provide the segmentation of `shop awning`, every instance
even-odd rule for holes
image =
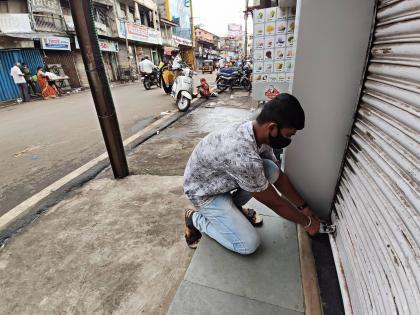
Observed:
[[[60,36],[60,34],[55,35],[55,34],[47,32],[39,32],[17,33],[10,32],[6,33],[0,33],[0,35],[17,38],[28,39],[38,39],[56,36]]]

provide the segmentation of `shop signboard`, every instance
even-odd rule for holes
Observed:
[[[101,52],[102,51],[113,52],[117,52],[119,51],[118,42],[110,41],[111,40],[101,39],[99,38],[98,40]],[[75,45],[76,49],[80,49],[80,47],[77,36],[75,36]]]
[[[157,31],[151,28],[146,27],[146,26],[133,23],[126,23],[123,21],[119,21],[118,26],[118,33],[120,38],[126,38],[126,37],[130,40],[160,45],[162,44],[162,38],[160,32]]]
[[[239,39],[241,38],[243,33],[242,30],[242,25],[238,24],[235,24],[231,23],[233,24],[228,24],[228,37],[231,38],[235,39]]]
[[[70,42],[70,38],[62,37],[47,37],[41,39],[41,45],[42,49],[51,50],[71,50]]]
[[[181,45],[188,46],[192,47],[192,41],[190,39],[182,38],[184,37],[173,36],[173,38],[176,44]]]
[[[295,8],[272,7],[258,10],[254,10],[254,27],[253,50],[253,99],[260,101],[267,101],[273,98],[280,93],[289,92],[293,79],[293,75],[295,59]]]
[[[30,0],[30,7],[32,12],[52,13],[53,14],[61,15],[61,11],[60,2],[59,0]]]

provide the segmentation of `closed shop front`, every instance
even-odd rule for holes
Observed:
[[[102,54],[105,68],[107,76],[109,81],[114,81],[118,80],[118,65],[117,54],[119,50],[119,46],[118,42],[106,39],[100,38],[98,40],[99,44]],[[84,66],[79,44],[77,37],[75,37],[75,47],[76,49],[73,53],[76,66],[81,83],[82,87],[89,87],[89,85],[86,73]]]
[[[2,83],[0,85],[0,101],[4,101],[11,100],[18,98],[20,94],[19,90],[10,75],[10,70],[16,61],[19,61],[27,64],[32,73],[32,74],[36,74],[36,68],[43,65],[42,58],[39,49],[13,49],[11,50],[0,50],[0,79]]]
[[[55,72],[59,75],[66,74],[69,78],[68,82],[69,87],[73,88],[77,88],[81,87],[81,83],[76,66],[75,58],[70,45],[70,38],[64,37],[48,37],[41,40],[41,46],[43,49],[43,56],[45,65],[53,72]]]
[[[72,51],[62,51],[44,50],[44,59],[45,65],[47,65],[50,69],[53,68],[57,69],[61,68],[63,70],[64,74],[68,76],[69,78],[68,82],[71,88],[77,88],[81,87],[81,84],[75,62],[75,57]],[[62,75],[62,72],[57,74]]]
[[[346,152],[333,206],[333,220],[337,225],[337,234],[331,240],[342,289],[343,300],[348,314],[420,314],[420,149],[420,0],[404,1],[379,0],[376,19],[365,76],[349,144]]]
[[[83,61],[81,52],[80,50],[76,50],[73,54],[75,62],[77,72],[81,83],[81,87],[84,88],[89,88],[89,84],[86,72]]]

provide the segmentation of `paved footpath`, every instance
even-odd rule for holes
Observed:
[[[7,241],[0,250],[0,314],[50,314],[54,313],[145,314],[166,314],[177,289],[184,277],[194,251],[185,246],[184,237],[183,210],[190,205],[182,193],[182,175],[188,157],[196,143],[210,131],[234,122],[240,122],[255,114],[254,106],[242,91],[231,95],[225,94],[190,113],[162,132],[141,145],[129,154],[129,164],[132,175],[123,180],[113,180],[109,169],[83,186],[67,193],[66,198],[51,208]]]

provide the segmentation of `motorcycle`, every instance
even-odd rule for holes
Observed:
[[[176,104],[179,111],[183,112],[187,111],[191,104],[192,99],[197,96],[193,92],[193,72],[188,66],[184,65],[179,69],[177,70],[178,74],[172,86],[171,96],[176,100]]]
[[[252,88],[252,84],[250,78],[252,71],[248,66],[244,66],[237,68],[233,68],[221,69],[217,75],[216,80],[217,87],[219,91],[223,91],[228,88],[233,89],[233,87],[242,87],[249,92]]]
[[[160,71],[154,69],[152,73],[142,73],[143,84],[145,89],[148,90],[150,90],[153,85],[155,85],[160,88],[161,86],[161,82]]]

